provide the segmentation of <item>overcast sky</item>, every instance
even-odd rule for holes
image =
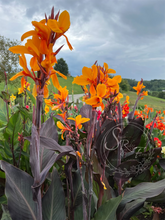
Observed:
[[[33,20],[39,21],[44,18],[45,13],[49,15],[53,5],[55,8],[55,12],[66,10],[70,13],[71,25],[69,30],[66,34],[74,49],[73,52],[69,50],[66,44],[65,38],[61,37],[58,41],[55,50],[62,44],[65,43],[65,46],[56,58],[64,58],[69,66],[69,70],[72,76],[81,75],[81,71],[83,66],[91,67],[96,60],[101,66],[105,62],[112,68],[116,70],[117,74],[125,78],[130,78],[138,80],[142,78],[145,80],[156,79],[165,79],[165,0],[101,0],[17,0],[0,0],[0,34],[8,38],[20,40],[22,33],[34,29],[30,22]]]

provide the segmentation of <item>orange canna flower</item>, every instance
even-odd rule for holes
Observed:
[[[128,105],[129,103],[129,96],[126,96],[126,101],[125,101]]]
[[[115,70],[111,69],[108,68],[108,64],[106,63],[104,63],[105,73],[108,74],[115,74],[117,72]]]
[[[70,16],[69,14],[66,10],[64,11],[60,14],[59,19],[58,21],[53,19],[49,19],[47,23],[49,28],[56,33],[56,35],[55,39],[57,39],[61,36],[63,35],[65,38],[67,42],[68,46],[70,50],[74,50],[73,49],[66,35],[63,34],[69,29],[70,25]]]
[[[105,97],[106,93],[106,85],[104,84],[98,84],[95,92],[93,87],[92,90],[91,88],[92,94],[93,96],[90,98],[86,100],[85,99],[86,104],[93,106],[91,107],[96,107],[101,106],[102,110],[104,109],[104,105],[102,101],[102,98]]]
[[[72,131],[69,127],[65,127],[60,121],[57,122],[57,126],[60,130],[61,128],[62,133],[61,137],[64,141],[63,133],[66,131],[68,131],[72,132]]]
[[[83,116],[79,115],[77,116],[76,117],[76,118],[69,117],[68,120],[74,120],[75,122],[75,126],[77,130],[77,128],[80,129],[82,128],[82,124],[90,120],[89,118],[83,118],[81,117]]]
[[[83,67],[82,71],[82,75],[80,76],[75,77],[72,83],[72,84],[76,84],[84,86],[90,84],[88,85],[95,84],[96,84],[97,74],[98,70],[97,72],[97,67],[98,66],[94,65],[91,67],[93,68]]]
[[[139,95],[139,94],[144,87],[145,89],[145,86],[144,86],[142,81],[139,81],[136,87],[133,87],[133,90],[134,88],[137,92],[137,95]]]

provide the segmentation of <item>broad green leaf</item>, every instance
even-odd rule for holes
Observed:
[[[31,185],[32,187],[34,179],[28,174],[23,171],[4,161],[1,161],[1,168],[5,171],[6,177],[6,184],[5,193],[8,200],[8,206],[12,220],[37,220],[36,216],[37,212],[37,209],[36,204],[33,200],[32,191]]]
[[[118,219],[116,217],[116,211],[118,207],[119,203],[120,204],[122,197],[123,196],[119,196],[115,198],[113,198],[111,199],[102,205],[98,210],[94,216],[94,220],[114,220]]]
[[[12,145],[16,143],[18,140],[18,132],[22,133],[20,132],[22,132],[22,128],[23,126],[21,117],[19,112],[16,112],[16,113],[12,115],[10,119],[8,125],[7,123],[6,133],[10,138],[10,143],[12,143]]]
[[[4,195],[0,197],[0,204],[7,204],[7,199],[5,195]]]
[[[0,122],[1,122],[5,125],[6,125],[8,120],[7,118],[7,114],[6,103],[2,100],[4,99],[0,98]]]
[[[50,186],[43,198],[42,204],[43,212],[43,220],[64,220],[66,219],[65,200],[65,196],[61,181],[57,171],[54,167],[53,169],[52,176],[52,181]]]

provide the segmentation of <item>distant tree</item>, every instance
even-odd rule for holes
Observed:
[[[67,65],[66,61],[62,58],[61,58],[57,60],[57,64],[55,64],[54,69],[58,71],[67,76],[69,73],[68,65]]]
[[[19,58],[18,54],[14,54],[8,50],[11,47],[19,44],[20,43],[16,40],[11,40],[0,35],[0,82],[1,82],[5,80],[4,72],[5,70],[9,78],[15,73],[18,71]]]
[[[123,89],[121,90],[126,92],[130,90],[130,86],[127,80],[126,79],[122,79],[121,83],[120,84],[120,88]]]

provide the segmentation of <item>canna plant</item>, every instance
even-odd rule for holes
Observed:
[[[72,106],[68,98],[68,91],[66,87],[62,88],[58,82],[57,73],[64,78],[67,78],[59,72],[54,70],[53,66],[56,62],[56,56],[62,48],[62,46],[53,53],[53,48],[58,38],[64,36],[71,51],[73,49],[65,33],[70,28],[70,19],[68,11],[58,12],[55,16],[53,7],[50,16],[39,22],[33,20],[34,29],[22,35],[21,40],[31,37],[23,46],[17,46],[10,48],[11,52],[20,54],[20,65],[24,69],[9,80],[21,77],[21,85],[20,92],[26,92],[31,97],[33,104],[33,111],[32,116],[27,108],[20,108],[12,115],[7,124],[6,129],[8,140],[13,131],[12,145],[17,138],[23,147],[25,141],[30,143],[30,170],[20,169],[16,161],[11,165],[10,161],[1,160],[1,167],[6,176],[5,192],[11,218],[15,220],[22,219],[47,220],[52,219],[65,220],[76,220],[80,219],[87,220],[106,220],[113,219],[123,220],[130,219],[147,201],[164,198],[165,180],[150,183],[150,169],[158,157],[161,159],[161,148],[152,147],[152,125],[149,134],[144,134],[144,120],[140,117],[135,117],[135,111],[139,99],[144,97],[148,93],[143,91],[144,86],[142,79],[135,88],[138,96],[132,112],[129,112],[129,96],[121,106],[120,100],[123,96],[120,92],[119,87],[121,76],[110,76],[117,72],[109,67],[105,62],[102,67],[96,63],[90,68],[83,67],[81,76],[77,76],[72,82],[82,86],[84,94],[83,101],[84,105],[79,104],[74,108],[75,112],[71,111]],[[31,118],[31,136],[26,131],[26,126],[20,126],[22,120],[18,118],[21,111],[24,123]],[[27,77],[34,79],[33,96],[27,89]],[[48,86],[50,79],[59,92],[49,96]],[[25,54],[30,54],[32,57],[30,61],[30,71],[27,66]],[[46,114],[51,116],[45,121],[41,121],[44,109]],[[146,182],[136,183],[145,178]],[[130,183],[134,183],[132,187],[128,187]],[[18,129],[23,132],[18,135]],[[160,160],[163,167],[163,161]],[[15,156],[13,147],[13,155]]]

